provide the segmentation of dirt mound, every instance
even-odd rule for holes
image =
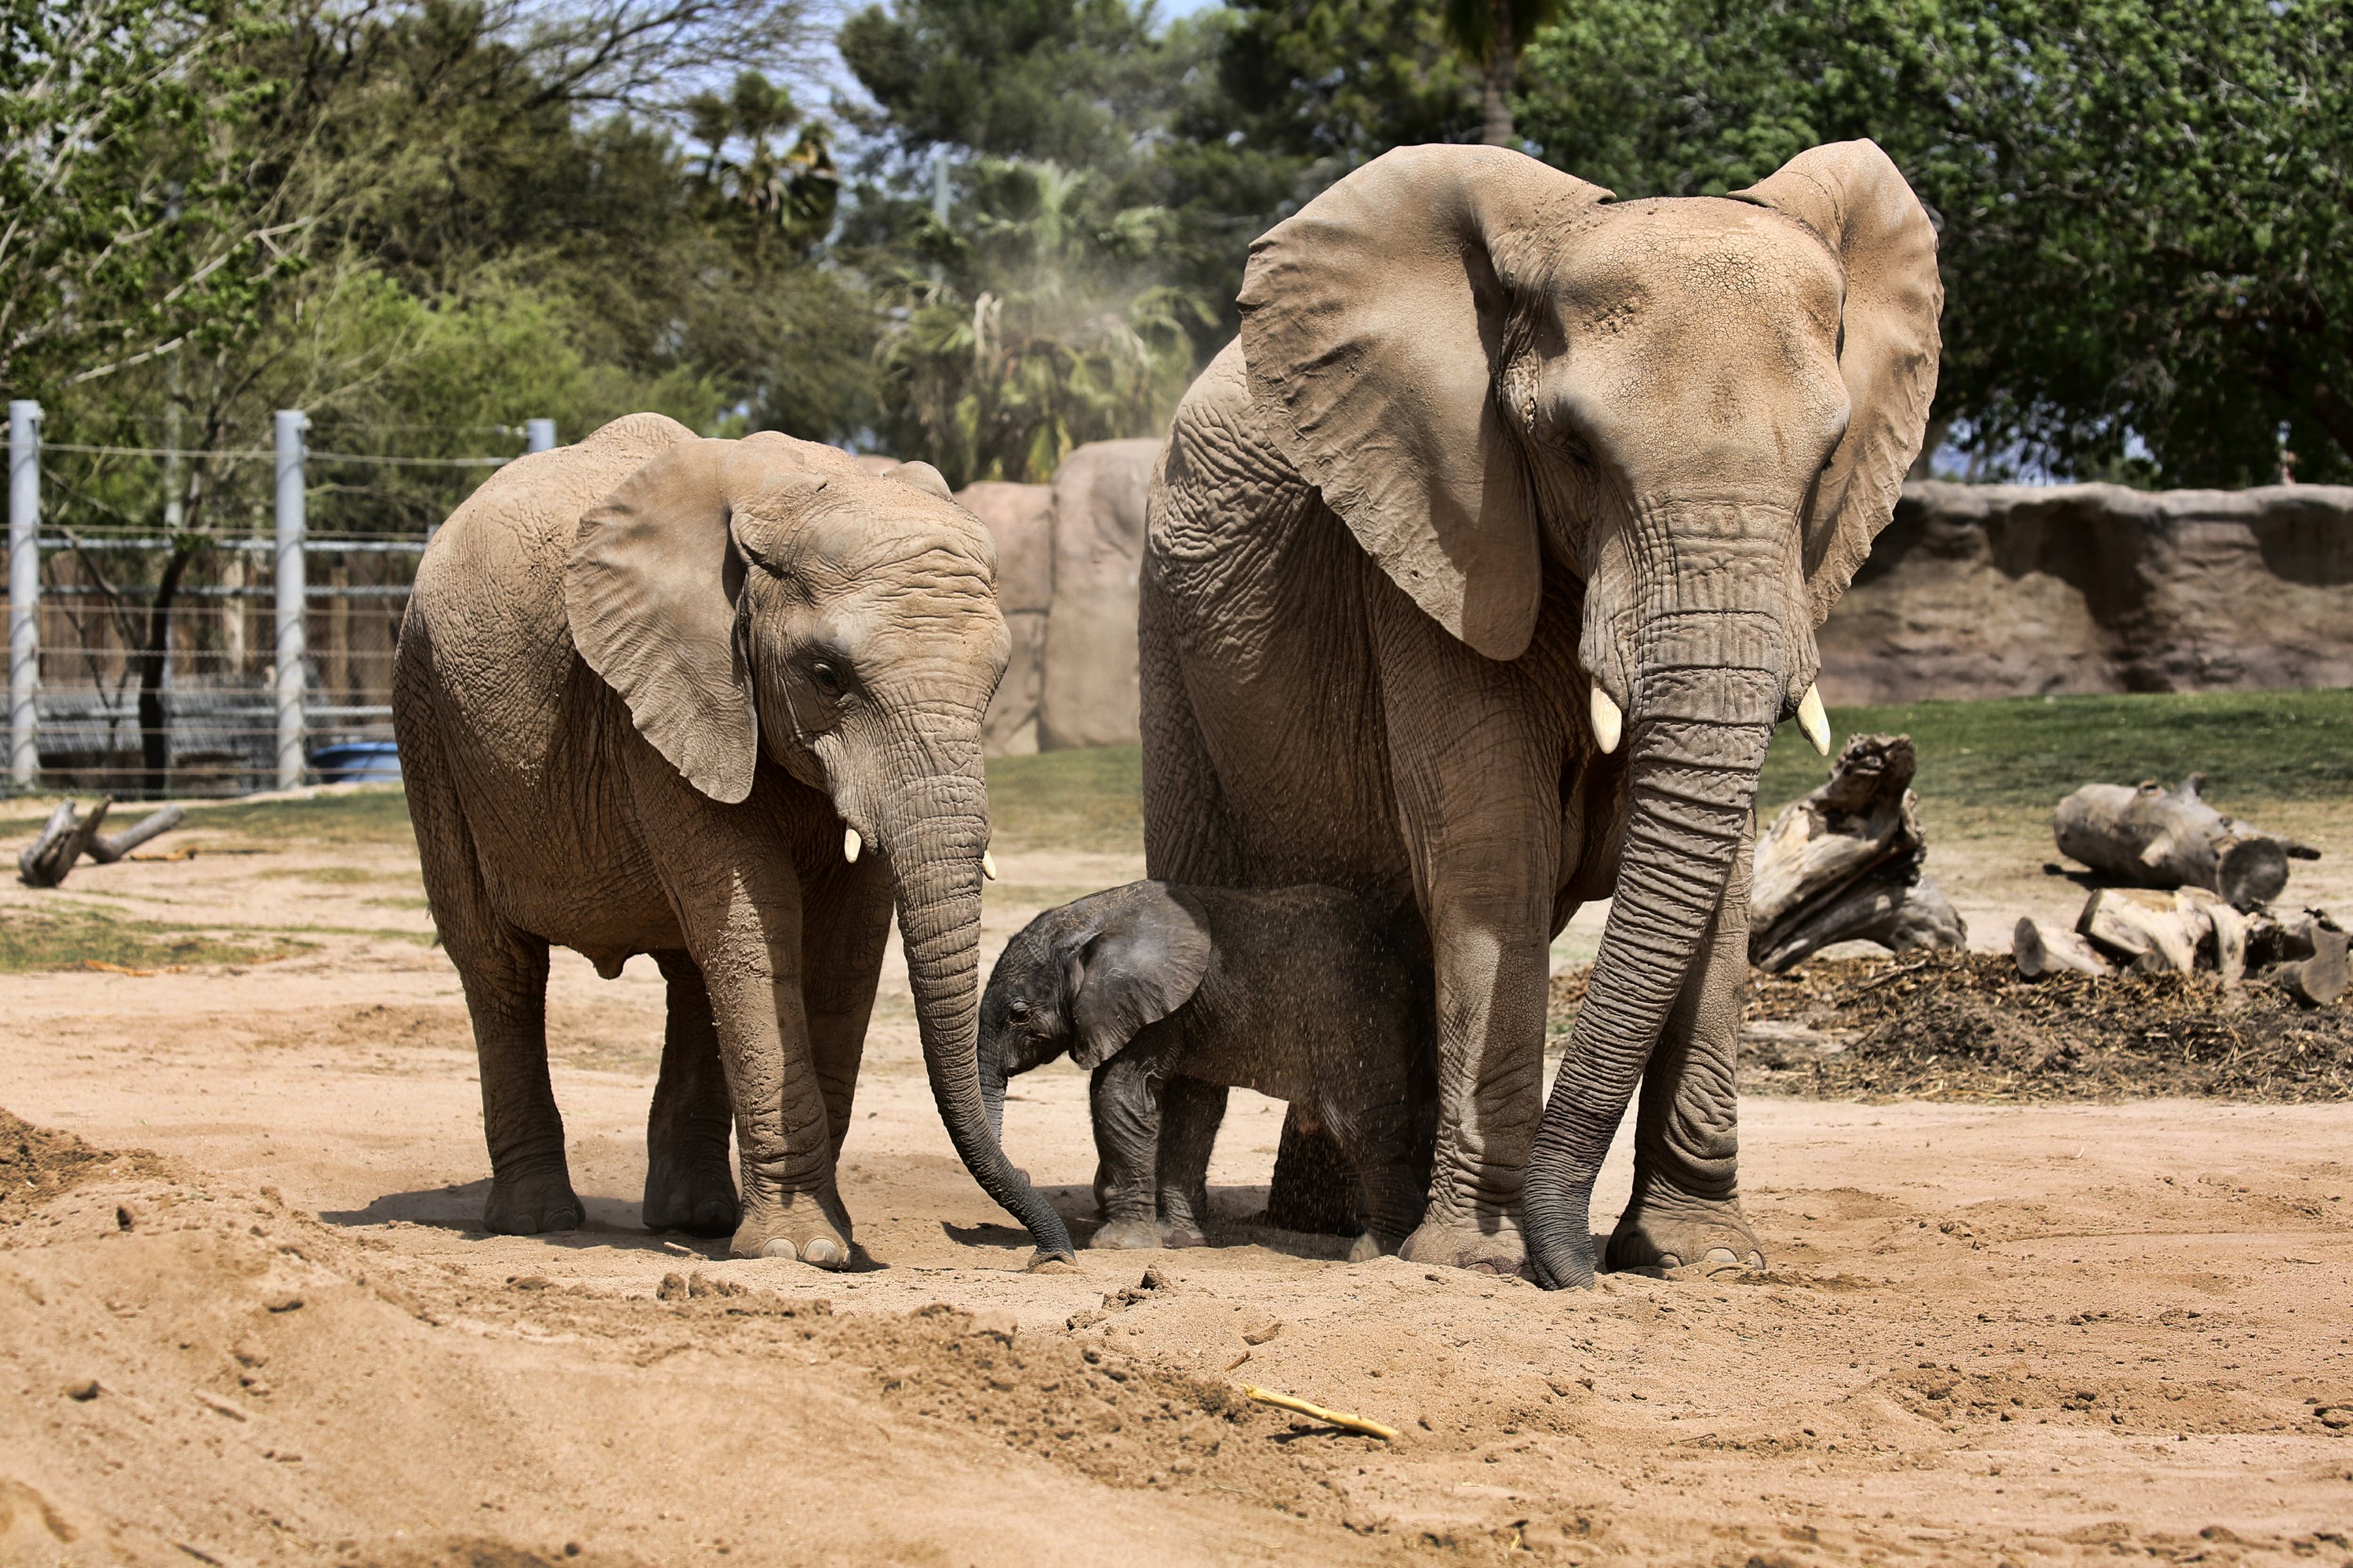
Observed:
[[[130,1179],[162,1175],[165,1168],[156,1156],[142,1150],[120,1153],[93,1148],[70,1132],[37,1127],[0,1107],[0,1224],[7,1223],[100,1175]]]
[[[2334,1101],[2353,1098],[2353,1007],[2306,1008],[2261,982],[2226,991],[2210,975],[2059,975],[2028,982],[2008,955],[1939,952],[1818,960],[1779,977],[1753,972],[1743,1022],[1741,1083],[1745,1091],[1831,1097],[1891,1097],[2006,1101],[2185,1095],[2265,1102]],[[1581,969],[1555,977],[1550,1003],[1556,1022],[1573,1018],[1587,978]]]

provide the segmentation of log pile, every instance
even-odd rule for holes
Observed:
[[[86,818],[79,816],[77,804],[69,800],[59,803],[35,841],[19,853],[19,879],[29,886],[47,888],[61,885],[79,860],[86,856],[98,863],[111,863],[125,857],[134,849],[179,825],[185,813],[178,804],[163,807],[127,831],[106,836],[100,832],[114,801],[109,796],[96,804]]]
[[[2139,973],[2212,971],[2231,989],[2253,974],[2311,1006],[2334,1003],[2348,991],[2348,935],[2325,911],[2277,914],[2271,906],[2286,886],[2290,860],[2320,858],[2317,849],[2218,811],[2200,797],[2205,775],[2193,772],[2174,790],[2150,780],[2135,787],[2087,784],[2061,801],[2052,817],[2053,837],[2062,853],[2088,866],[2106,885],[2094,888],[2071,929],[2027,916],[2014,929],[2012,953],[2021,972],[2031,980],[2060,972],[2105,974],[2126,966]]]
[[[2063,800],[2053,813],[2053,833],[2059,852],[2109,879],[2128,885],[2159,889],[2199,888],[2215,894],[2242,912],[2273,903],[2285,888],[2291,859],[2318,859],[2317,849],[2219,812],[2200,797],[2206,776],[2193,772],[2173,791],[2152,780],[2135,787],[2087,784]]]
[[[1923,872],[1926,846],[1911,786],[1918,760],[1909,736],[1852,736],[1822,786],[1781,811],[1757,843],[1750,903],[1750,961],[1774,973],[1783,972],[1820,948],[1846,940],[1869,940],[1895,951],[1962,948],[1967,927],[1944,895]]]
[[[2329,1005],[2348,991],[2348,933],[2324,911],[2306,910],[2284,917],[2263,906],[2242,912],[2217,894],[2197,886],[2166,892],[2129,887],[2093,889],[2072,930],[2026,916],[2019,921],[2013,934],[2013,955],[2021,972],[2031,980],[2066,971],[2100,975],[2126,967],[2138,973],[2214,971],[2226,988],[2237,987],[2250,974],[2279,987],[2307,1005]]]

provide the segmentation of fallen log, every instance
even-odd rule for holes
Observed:
[[[2101,888],[2091,893],[2078,918],[2076,931],[2104,952],[2145,972],[2189,972],[2196,969],[2198,949],[2212,929],[2207,915],[2196,903],[2170,894],[2137,888]]]
[[[90,859],[100,863],[111,863],[123,858],[141,845],[180,825],[185,816],[185,808],[176,803],[159,809],[136,824],[120,833],[97,837],[91,841],[87,852]]]
[[[1926,848],[1911,785],[1917,757],[1908,736],[1852,736],[1821,787],[1780,812],[1757,843],[1751,886],[1749,949],[1752,963],[1779,973],[1822,948],[1845,940],[1870,940],[1897,951],[1965,946],[1967,927],[1944,895],[1922,872]]]
[[[2286,886],[2289,859],[2318,859],[2317,849],[2222,814],[2200,798],[2206,776],[2193,772],[2173,791],[2152,780],[2135,787],[2087,784],[2068,796],[2055,810],[2052,826],[2060,853],[2123,885],[2153,888],[2200,887],[2213,892],[2243,912],[2270,902]]]
[[[2030,917],[2021,917],[2013,933],[2013,954],[2021,974],[2032,980],[2058,972],[2078,972],[2101,976],[2112,972],[2112,965],[2087,940],[2074,931]]]
[[[103,798],[86,818],[79,818],[77,804],[70,800],[60,802],[47,821],[39,836],[19,853],[19,880],[33,887],[53,887],[61,884],[95,839],[113,801]]]
[[[177,804],[164,807],[119,834],[101,836],[100,830],[114,802],[111,797],[100,800],[87,817],[79,817],[77,804],[69,800],[59,803],[35,841],[19,853],[19,880],[34,887],[59,886],[84,855],[102,864],[119,861],[134,849],[180,824],[185,810]]]
[[[2251,962],[2265,966],[2265,978],[2308,1005],[2331,1005],[2345,997],[2353,976],[2353,964],[2348,964],[2348,934],[2321,910],[2307,910],[2285,921],[2262,916],[2251,922],[2247,941]]]

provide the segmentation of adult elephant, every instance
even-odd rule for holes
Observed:
[[[1413,1260],[1534,1273],[1547,1287],[1590,1283],[1589,1191],[1639,1079],[1635,1193],[1609,1245],[1613,1266],[1763,1262],[1736,1196],[1734,1069],[1754,787],[1775,723],[1791,714],[1826,747],[1813,633],[1883,527],[1921,439],[1936,372],[1941,291],[1932,220],[1883,152],[1863,141],[1816,148],[1734,197],[1629,201],[1505,149],[1439,145],[1395,150],[1351,175],[1254,243],[1241,295],[1241,335],[1199,377],[1177,412],[1151,506],[1140,611],[1149,874],[1179,883],[1339,883],[1419,902],[1436,969],[1440,1125],[1427,1219],[1402,1249]],[[1583,900],[1616,895],[1564,1067],[1540,1115],[1549,941]]]
[[[841,1267],[852,1254],[835,1176],[894,897],[931,1086],[958,1152],[989,1194],[1022,1219],[1045,1253],[1070,1254],[1063,1223],[1003,1158],[984,1111],[976,1069],[977,942],[989,826],[979,747],[983,714],[1008,658],[989,537],[924,464],[871,476],[843,452],[773,434],[712,441],[656,414],[610,423],[578,445],[518,460],[453,514],[422,559],[399,642],[393,705],[434,920],[463,983],[475,1030],[492,1178],[483,1223],[496,1232],[536,1233],[581,1224],[545,1061],[544,990],[551,943],[579,949],[609,979],[633,953],[653,953],[669,984],[669,1025],[649,1126],[645,1223],[733,1237],[732,1251]],[[731,1114],[744,1180],[740,1202],[727,1163]]]

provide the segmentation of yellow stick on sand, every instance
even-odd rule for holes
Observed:
[[[1396,1442],[1401,1435],[1397,1430],[1359,1415],[1335,1411],[1256,1385],[1246,1385],[1243,1392],[1250,1400],[1296,1412],[1336,1426],[1358,1432],[1389,1442]]]

